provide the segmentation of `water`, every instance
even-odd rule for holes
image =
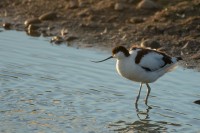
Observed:
[[[65,46],[66,45],[56,46],[50,45],[47,38],[35,38],[27,36],[23,32],[9,31],[4,31],[0,33],[0,127],[0,132],[13,133],[31,132],[35,133],[42,132],[92,133],[123,132],[139,132],[143,131],[150,132],[200,132],[200,113],[199,115],[200,106],[192,102],[200,98],[200,73],[190,70],[186,70],[179,68],[173,72],[167,74],[151,85],[152,91],[149,98],[149,105],[153,108],[149,108],[145,105],[143,100],[146,94],[146,89],[144,86],[139,103],[139,112],[136,112],[134,101],[139,88],[139,84],[129,81],[118,76],[115,70],[115,61],[111,60],[97,64],[90,62],[90,60],[98,60],[109,56],[109,53],[91,49],[78,49]]]

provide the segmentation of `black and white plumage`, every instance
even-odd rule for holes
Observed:
[[[136,104],[138,101],[140,96],[140,92],[143,84],[146,84],[147,88],[147,94],[145,100],[146,105],[147,103],[148,98],[151,89],[148,83],[150,83],[155,82],[155,81],[166,73],[172,71],[176,66],[178,61],[183,59],[180,57],[171,57],[166,54],[162,52],[151,49],[144,48],[140,47],[133,47],[128,51],[125,47],[121,46],[118,46],[112,49],[112,56],[100,61],[93,61],[96,63],[101,62],[107,60],[111,58],[115,58],[117,59],[116,68],[118,73],[123,77],[136,82],[140,82],[141,83],[139,93],[136,100]]]

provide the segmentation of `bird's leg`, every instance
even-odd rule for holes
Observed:
[[[137,103],[140,97],[140,94],[143,82],[142,84],[141,82],[139,92],[137,97],[136,98],[135,104],[137,105]]]
[[[147,94],[145,99],[145,103],[147,106],[148,99],[151,89],[148,83],[146,83],[147,89]]]

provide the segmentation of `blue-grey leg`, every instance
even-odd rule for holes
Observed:
[[[140,97],[140,94],[143,82],[142,84],[141,82],[139,92],[137,97],[136,98],[135,104],[136,102],[136,105]]]
[[[146,106],[148,102],[148,98],[151,91],[151,89],[148,83],[146,83],[147,89],[147,94],[145,100],[145,101]]]

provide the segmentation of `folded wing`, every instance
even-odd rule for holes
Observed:
[[[142,52],[142,50],[140,51],[139,50],[137,56],[138,55],[140,55],[140,61],[138,61],[139,57],[136,56],[137,61],[136,63],[141,66],[141,67],[147,71],[156,71],[168,65],[174,64],[173,63],[172,58],[169,56],[163,53],[152,50],[148,49],[150,50],[147,50],[145,54],[141,55],[139,52]]]

